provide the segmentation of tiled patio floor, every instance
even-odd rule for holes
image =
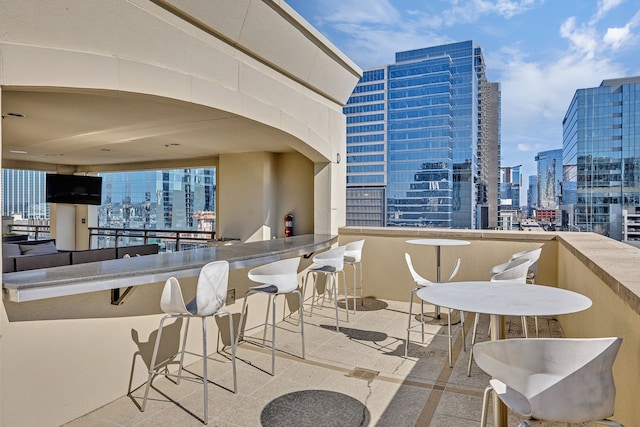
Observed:
[[[300,359],[300,335],[280,328],[277,332],[277,347],[287,352],[277,352],[275,377],[265,373],[272,368],[270,351],[245,342],[238,345],[238,394],[228,391],[232,386],[231,365],[210,362],[209,426],[420,426],[455,427],[478,426],[481,413],[482,392],[488,382],[488,376],[474,365],[470,378],[466,374],[468,352],[462,351],[462,341],[457,339],[454,345],[454,368],[448,366],[447,338],[427,336],[426,344],[411,341],[409,348],[409,358],[403,358],[409,303],[366,299],[364,309],[351,316],[349,323],[341,322],[340,332],[336,332],[334,311],[327,308],[305,317],[306,360]],[[200,426],[203,413],[202,385],[187,381],[176,385],[163,377],[156,377],[145,413],[139,411],[144,391],[144,387],[72,422],[67,426]],[[539,318],[540,337],[559,337],[562,333],[555,318]],[[483,316],[478,340],[486,340],[488,316]],[[510,321],[510,335],[520,336],[520,319]],[[295,321],[288,320],[281,325],[291,331],[297,330]],[[470,342],[472,316],[467,316],[467,343]],[[196,362],[189,370],[200,373],[202,367]],[[518,417],[511,417],[509,425],[519,425]],[[413,334],[411,339],[420,340],[419,334]],[[533,319],[528,319],[533,332]],[[438,326],[428,326],[434,332]]]

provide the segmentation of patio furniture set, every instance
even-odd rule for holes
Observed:
[[[612,366],[622,339],[617,337],[581,339],[538,338],[537,317],[572,313],[588,309],[591,305],[591,299],[575,292],[535,284],[536,267],[542,248],[516,253],[506,263],[493,267],[491,281],[452,282],[461,265],[461,258],[456,259],[451,273],[443,280],[441,276],[440,247],[468,245],[467,241],[448,239],[414,239],[406,242],[413,245],[434,246],[436,250],[436,282],[432,282],[416,273],[410,254],[405,254],[406,263],[415,283],[410,295],[409,316],[404,356],[408,357],[411,333],[420,333],[424,344],[425,324],[432,319],[447,330],[435,333],[448,338],[449,366],[452,366],[452,341],[458,329],[461,333],[464,351],[466,351],[464,325],[465,311],[475,315],[467,372],[470,376],[472,360],[493,378],[484,393],[481,425],[487,425],[489,397],[494,394],[494,426],[507,426],[507,406],[524,418],[520,427],[543,421],[571,423],[592,422],[612,426],[623,426],[607,418],[613,415],[615,396]],[[247,277],[260,285],[249,288],[245,296],[237,332],[234,327],[232,314],[223,310],[227,290],[229,267],[227,261],[216,261],[203,266],[198,279],[195,299],[185,304],[177,278],[171,278],[166,282],[161,299],[161,310],[167,314],[160,321],[141,410],[145,410],[149,388],[156,374],[203,382],[204,389],[204,424],[208,423],[207,402],[208,396],[207,359],[206,318],[212,316],[227,316],[229,321],[231,361],[233,372],[233,393],[237,388],[235,354],[236,345],[240,340],[271,348],[271,376],[276,373],[276,316],[278,295],[296,294],[299,305],[298,325],[301,336],[301,358],[305,358],[304,335],[304,298],[311,277],[313,281],[310,316],[317,305],[324,305],[327,298],[333,301],[337,332],[340,327],[338,275],[342,274],[345,318],[349,321],[349,299],[344,265],[353,266],[353,311],[355,315],[358,289],[363,304],[362,273],[362,252],[364,239],[320,253],[313,257],[314,264],[307,270],[301,290],[298,283],[299,257],[280,260],[251,269]],[[199,317],[202,322],[202,354],[204,370],[201,377],[184,377],[183,369],[186,337],[190,317]],[[271,324],[265,319],[263,337],[257,343],[244,328],[248,296],[259,292],[269,296],[268,316],[271,309]],[[178,353],[157,361],[164,321],[174,318],[186,318],[184,337]],[[505,339],[505,316],[521,316],[525,338]],[[479,314],[490,314],[490,342],[476,343]],[[524,316],[534,316],[536,320],[536,338],[529,338]],[[414,294],[420,299],[421,308],[416,325],[413,312]],[[178,373],[170,373],[166,366],[179,355]],[[425,314],[424,306],[425,301],[437,307],[433,315]],[[459,326],[451,318],[455,310],[460,314]],[[271,326],[271,340],[266,339],[267,326]],[[440,312],[440,307],[447,309],[446,314]]]

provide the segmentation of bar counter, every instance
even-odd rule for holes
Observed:
[[[295,256],[306,256],[329,247],[338,240],[338,235],[324,235],[312,234],[249,243],[221,246],[144,256],[33,270],[3,274],[3,294],[5,299],[14,302],[22,302],[141,285],[156,282],[164,282],[171,276],[180,278],[197,276],[204,265],[212,261],[225,260],[229,262],[231,269],[247,268]]]

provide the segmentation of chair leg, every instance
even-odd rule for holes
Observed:
[[[206,317],[202,317],[201,320],[202,320],[203,348],[203,376],[204,398],[204,424],[208,424],[208,361],[207,342],[206,321]]]
[[[413,300],[414,295],[417,290],[417,288],[416,288],[411,291],[410,301],[409,312],[409,314],[407,332],[407,338],[405,344],[405,352],[404,357],[407,358],[408,356],[408,348],[410,337],[411,330],[412,312]]]
[[[421,326],[422,340],[423,345],[425,341],[425,329],[424,310],[424,300],[421,299],[421,311],[420,318]],[[416,287],[416,291],[417,293],[417,289]]]
[[[479,314],[475,312],[474,324],[472,333],[471,346],[470,344],[468,367],[467,372],[467,376],[470,376],[473,357],[473,347],[475,343],[478,324],[479,322]]]
[[[488,386],[484,391],[483,398],[483,402],[481,418],[481,427],[486,427],[487,423],[488,413],[488,406],[490,395],[493,389],[492,386]]]
[[[523,331],[525,338],[528,338],[528,328],[526,318],[526,316],[521,316],[522,324]]]
[[[459,311],[460,318],[461,324],[461,335],[462,341],[463,351],[466,352],[466,345],[465,326],[465,315],[463,311]]]
[[[538,320],[538,317],[536,316],[534,316],[535,327],[536,333],[536,338],[539,338]]]
[[[452,367],[452,336],[451,315],[451,310],[452,309],[448,308],[448,341],[449,365],[451,369]]]

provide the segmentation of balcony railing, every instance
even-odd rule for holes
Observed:
[[[89,249],[130,246],[134,245],[155,243],[159,245],[159,252],[170,252],[200,248],[208,246],[211,241],[217,241],[215,231],[176,230],[170,229],[144,229],[97,227],[88,227],[89,233]],[[9,232],[29,240],[41,240],[50,238],[50,225],[23,224],[8,224]],[[226,244],[237,241],[237,239],[219,239]]]
[[[89,227],[89,249],[114,247],[129,246],[140,244],[150,244],[154,243],[158,244],[160,252],[172,252],[176,251],[194,249],[208,246],[208,243],[215,240],[215,231],[174,230],[168,229],[142,229],[120,228]]]

